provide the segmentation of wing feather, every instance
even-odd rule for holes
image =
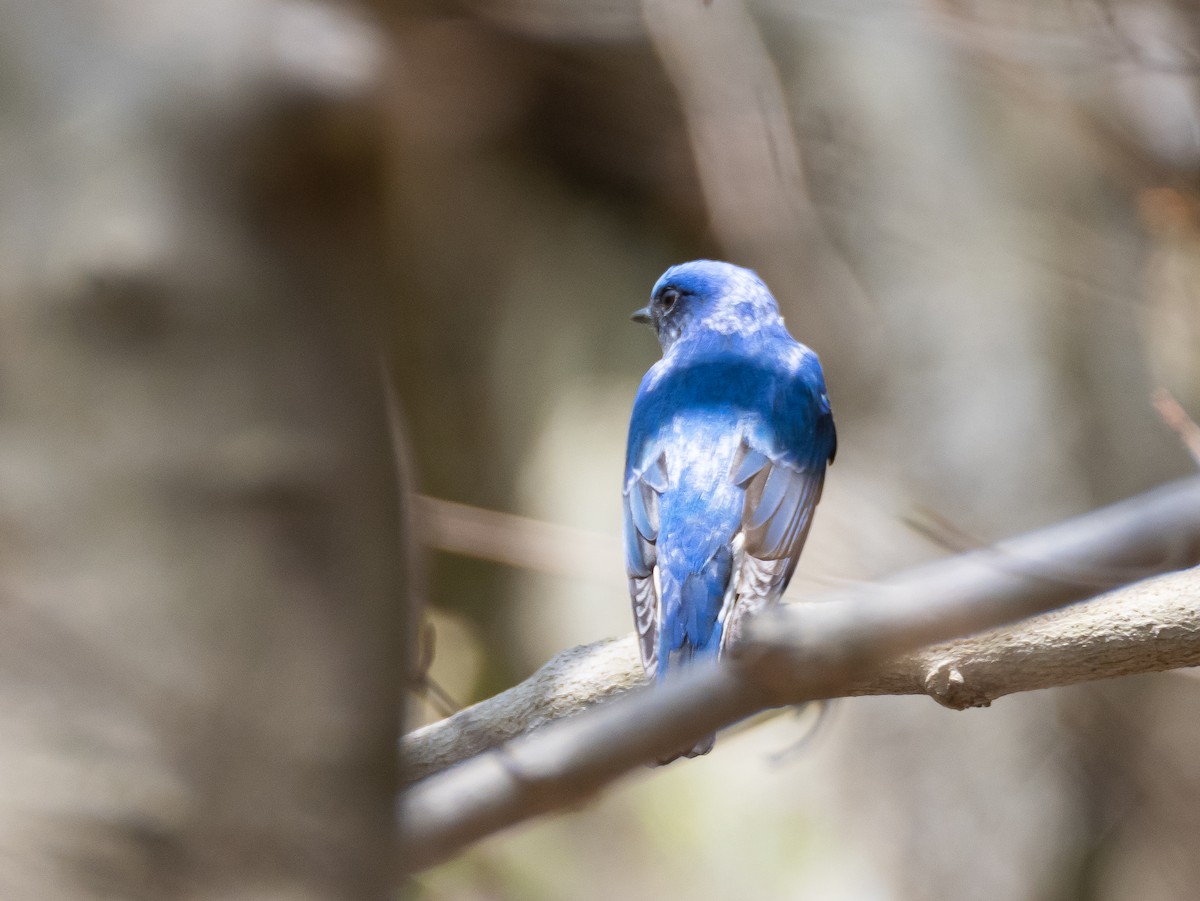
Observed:
[[[660,617],[660,584],[657,568],[657,540],[659,528],[659,496],[669,486],[665,456],[660,453],[645,467],[630,474],[623,495],[625,519],[625,541],[626,567],[641,657],[647,678],[653,679],[657,671],[657,649]]]
[[[657,667],[657,646],[658,592],[654,573],[645,578],[631,577],[629,581],[640,651],[647,679],[655,678]]]
[[[645,468],[641,475],[642,482],[660,495],[667,489],[668,479],[665,454],[659,454],[651,464]]]
[[[727,599],[721,618],[724,622],[721,644],[723,652],[730,637],[736,635],[741,618],[777,601],[792,576],[812,522],[812,514],[821,494],[825,470],[824,459],[817,465],[805,466],[786,461],[778,454],[771,454],[744,441],[744,450],[735,461],[734,479],[748,469],[744,462],[760,456],[766,460],[747,480],[741,533],[742,555],[736,578],[738,588]]]
[[[746,495],[749,501],[757,493],[757,498],[748,504],[743,519],[743,527],[748,530],[759,529],[774,517],[784,499],[792,489],[792,481],[785,467],[773,463],[769,466],[761,469],[759,473],[765,473],[765,479],[751,481]],[[757,485],[762,485],[757,492],[752,492]]]
[[[648,541],[657,541],[659,523],[658,508],[658,493],[639,477],[633,483],[627,491],[625,497],[633,523],[640,535]]]
[[[735,458],[734,466],[731,472],[731,479],[736,486],[744,488],[751,478],[769,463],[769,458],[761,452],[752,449],[743,441]]]

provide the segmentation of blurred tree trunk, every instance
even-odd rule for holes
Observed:
[[[370,280],[373,187],[355,182],[363,138],[351,103],[371,82],[372,32],[319,7],[254,1],[218,11],[179,3],[10,4],[0,16],[0,151],[0,560],[0,896],[7,898],[383,898],[391,888],[403,599],[394,481],[374,346],[379,304],[355,279]]]

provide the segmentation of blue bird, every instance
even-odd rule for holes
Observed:
[[[693,660],[720,656],[734,623],[741,617],[778,600],[792,576],[822,491],[826,466],[836,455],[836,431],[817,354],[791,337],[767,286],[754,272],[726,263],[701,259],[669,268],[653,287],[650,304],[630,317],[655,328],[664,356],[647,371],[634,402],[629,433],[623,493],[625,566],[646,677],[661,681]],[[691,757],[709,752],[716,737],[710,736],[685,755]]]

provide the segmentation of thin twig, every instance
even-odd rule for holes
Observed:
[[[621,554],[619,541],[600,534],[521,516],[458,503],[418,494],[413,501],[422,540],[427,547],[519,568],[590,580],[599,584],[624,587],[625,582],[620,565]]]
[[[1153,393],[1152,400],[1157,411],[1167,426],[1176,432],[1196,464],[1200,467],[1200,428],[1168,390],[1161,387]]]

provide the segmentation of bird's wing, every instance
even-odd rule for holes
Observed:
[[[741,530],[734,543],[737,548],[736,577],[721,612],[722,632],[722,652],[729,637],[736,633],[736,620],[779,599],[790,580],[811,526],[814,510],[822,494],[827,461],[831,462],[836,450],[836,434],[823,385],[815,391],[802,391],[799,402],[786,411],[789,428],[781,434],[757,431],[745,437],[736,453],[730,473],[731,481],[745,491]]]
[[[660,620],[660,588],[657,567],[657,544],[659,525],[659,497],[667,486],[666,458],[660,453],[645,464],[628,471],[623,495],[626,568],[643,664],[648,678],[653,679],[657,669],[658,624]]]

